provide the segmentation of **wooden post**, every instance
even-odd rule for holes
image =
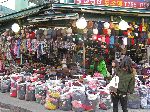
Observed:
[[[83,66],[85,70],[85,62],[86,54],[85,43],[83,43]]]
[[[113,16],[111,16],[110,20],[111,18],[111,23],[113,20]]]
[[[148,63],[150,66],[150,47],[147,47],[147,55]]]

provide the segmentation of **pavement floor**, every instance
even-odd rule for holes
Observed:
[[[35,102],[26,101],[17,99],[17,98],[10,97],[9,94],[10,93],[0,93],[0,112],[64,112],[66,111],[56,110],[57,111],[46,110],[43,105],[39,104]],[[129,109],[129,112],[150,112],[150,109]],[[98,110],[95,112],[113,112],[112,109],[108,109],[110,110]],[[119,112],[122,112],[121,108],[119,108]],[[70,112],[74,112],[72,111],[67,111]]]

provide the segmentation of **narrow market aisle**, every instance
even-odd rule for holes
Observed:
[[[18,98],[13,98],[9,96],[9,93],[0,93],[0,104],[0,112],[65,112],[63,111],[58,110],[54,111],[50,111],[45,109],[43,105],[35,103],[36,102],[32,102],[16,99]],[[129,110],[129,112],[150,112],[150,110],[140,109],[138,110]],[[112,109],[106,111],[102,110],[97,110],[97,112],[112,112]],[[17,111],[17,108],[15,107],[19,107],[22,108],[21,111]],[[11,111],[8,109],[6,108],[9,107],[10,105],[12,105]],[[4,108],[5,107],[1,107],[2,106],[4,105],[2,104],[4,104],[8,105]],[[119,112],[123,112],[121,110],[121,107]],[[25,111],[25,110],[29,110],[30,111]]]

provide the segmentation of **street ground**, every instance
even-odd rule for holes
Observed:
[[[0,93],[0,112],[65,112],[63,111],[58,110],[54,111],[46,110],[43,105],[35,103],[36,102],[32,102],[16,99],[18,98],[13,98],[9,96],[9,93]],[[143,109],[129,109],[129,112],[150,112],[150,108],[149,110]],[[97,112],[112,112],[112,109],[108,110],[97,110]],[[120,111],[118,112],[122,112],[121,109],[121,108],[119,109]],[[71,110],[70,112],[72,112]]]

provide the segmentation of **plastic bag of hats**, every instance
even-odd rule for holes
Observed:
[[[25,100],[26,88],[26,83],[24,83],[18,82],[17,85],[17,98],[21,100]]]
[[[25,100],[28,101],[35,101],[36,100],[35,97],[35,87],[34,83],[28,82],[26,82],[26,91]]]
[[[10,90],[10,84],[11,82],[9,78],[5,77],[4,76],[1,80],[1,92],[4,93],[11,91]]]
[[[59,89],[60,91],[60,87],[58,86],[53,87],[55,86],[48,86],[47,94],[46,97],[45,108],[50,110],[54,110],[58,109],[59,105],[60,93]]]
[[[95,112],[97,108],[99,99],[99,95],[98,91],[97,93],[94,91],[88,90],[90,91],[86,91],[87,98],[86,96],[86,101],[85,105],[83,105],[86,111],[90,111]]]
[[[99,108],[103,110],[107,110],[111,108],[111,101],[110,94],[107,90],[103,89],[101,89],[100,92],[100,97]]]
[[[61,95],[60,95],[60,100],[59,100],[59,109],[64,111],[71,111],[72,108],[72,105],[71,102],[72,100],[71,100],[71,95],[69,90],[70,90],[70,87],[69,86],[68,87],[66,83],[61,92]],[[68,84],[69,84],[69,81]],[[67,82],[66,82],[67,83]]]
[[[77,85],[77,83],[79,83],[79,85],[78,86],[74,86],[72,86],[71,90],[72,88],[72,110],[76,112],[83,112],[85,109],[86,108],[82,105],[85,105],[86,97],[85,90],[85,86],[81,84],[78,82],[77,81],[76,84]]]
[[[35,94],[36,102],[42,104],[46,103],[45,102],[46,92],[45,84],[42,82],[37,82],[37,84],[35,84]]]

